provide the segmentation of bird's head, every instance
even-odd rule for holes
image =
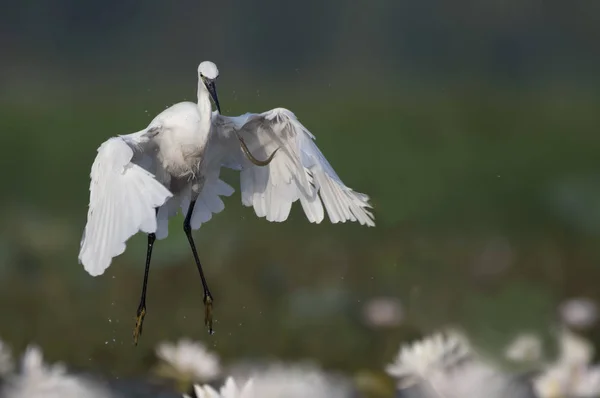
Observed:
[[[206,88],[214,102],[217,109],[220,114],[221,112],[220,107],[216,90],[215,82],[219,75],[219,72],[216,65],[210,61],[203,61],[198,68],[198,73],[199,79]]]

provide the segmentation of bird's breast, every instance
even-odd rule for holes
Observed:
[[[187,145],[181,145],[177,147],[165,148],[160,148],[158,156],[163,167],[172,177],[179,178],[197,174],[200,168],[202,162],[205,146]]]
[[[178,178],[194,175],[198,172],[204,153],[210,130],[210,119],[205,117],[199,112],[197,104],[184,102],[173,106],[163,113],[155,123],[162,126],[162,132],[156,136],[157,157],[163,168],[171,177]]]

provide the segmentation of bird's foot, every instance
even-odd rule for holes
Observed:
[[[142,333],[142,330],[143,322],[146,312],[146,308],[144,304],[140,304],[137,311],[136,321],[133,333],[134,344],[136,345],[138,344],[138,340]]]
[[[208,328],[209,334],[214,334],[213,325],[213,299],[209,292],[207,295],[206,293],[204,298],[205,310],[205,324]]]

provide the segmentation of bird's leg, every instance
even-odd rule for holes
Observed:
[[[153,246],[156,237],[154,233],[148,234],[148,243],[146,261],[144,277],[142,290],[140,302],[138,307],[137,312],[135,327],[133,333],[134,344],[137,345],[139,337],[141,336],[144,317],[146,313],[146,303],[145,303],[150,264]]]
[[[272,161],[276,153],[280,148],[275,149],[272,153],[266,160],[262,161],[257,159],[251,152],[243,139],[237,130],[234,130],[237,137],[240,142],[241,148],[246,157],[254,164],[261,167],[266,166]]]
[[[194,241],[192,236],[192,232],[190,223],[196,201],[194,200],[190,203],[184,222],[184,232],[185,232],[192,250],[193,255],[200,275],[203,287],[204,293],[205,315],[205,324],[208,328],[210,334],[213,334],[213,319],[212,315],[213,299],[208,287],[207,283],[197,252]]]

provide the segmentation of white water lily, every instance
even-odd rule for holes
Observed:
[[[318,367],[307,364],[284,364],[272,363],[265,366],[242,366],[232,370],[235,380],[252,380],[253,398],[307,398],[344,398],[350,396],[350,384],[345,380],[321,371]]]
[[[533,381],[535,390],[539,398],[562,398],[566,397],[589,398],[600,396],[600,367],[577,367],[569,366],[564,363],[557,363],[549,367],[549,368]]]
[[[11,351],[9,347],[0,339],[0,377],[8,375],[12,372],[14,367],[13,362]]]
[[[547,367],[545,371],[533,380],[536,393],[541,398],[554,398],[573,397],[584,398],[600,396],[600,366],[590,366],[594,351],[593,345],[582,337],[565,329],[560,332],[559,341],[560,349],[559,356],[555,362]]]
[[[6,383],[0,396],[7,398],[103,398],[111,397],[109,393],[90,381],[68,374],[63,364],[56,364],[48,365],[43,362],[42,351],[37,347],[31,346],[27,348],[22,360],[21,372],[6,379]]]
[[[441,369],[431,373],[429,377],[421,383],[421,389],[427,398],[480,398],[484,397],[491,398],[512,398],[529,397],[528,392],[528,385],[520,385],[512,380],[509,376],[502,373],[488,364],[478,360],[474,360],[459,365],[450,369]]]
[[[368,301],[363,308],[363,318],[365,323],[370,326],[375,328],[386,327],[392,327],[400,325],[404,317],[404,312],[401,303],[396,299],[392,297],[381,297],[377,298],[374,298]]]
[[[440,370],[448,369],[456,365],[469,358],[471,354],[468,343],[464,337],[454,333],[439,333],[428,338],[418,341],[411,345],[403,345],[392,364],[388,365],[386,368],[387,373],[398,379],[400,388],[404,388],[419,382],[421,380],[426,380],[434,373]]]
[[[593,367],[584,369],[584,372],[581,372],[576,378],[576,382],[573,387],[573,396],[579,397],[583,397],[587,398],[600,396],[600,366],[595,366]]]
[[[566,325],[576,328],[588,328],[594,325],[598,318],[598,311],[596,303],[594,301],[584,298],[573,298],[562,303],[559,308],[559,312],[562,320]]]
[[[559,398],[566,397],[570,389],[570,385],[572,378],[572,370],[565,366],[557,365],[549,368],[543,373],[533,380],[534,388],[539,398]]]
[[[219,357],[215,354],[209,351],[202,343],[186,339],[182,339],[175,344],[168,342],[161,343],[156,350],[156,354],[162,361],[157,371],[159,375],[177,380],[183,384],[190,383],[202,383],[210,381],[218,377],[221,371]]]
[[[505,356],[509,359],[516,362],[535,362],[541,360],[542,356],[542,341],[536,334],[530,333],[522,333],[515,338],[508,346],[505,351]]]
[[[253,398],[256,396],[253,391],[253,381],[251,380],[246,381],[244,385],[239,389],[233,378],[229,377],[219,391],[208,385],[194,385],[194,391],[197,398]],[[185,394],[184,394],[184,398],[192,398]]]
[[[564,328],[560,331],[559,338],[559,356],[558,361],[568,366],[575,367],[587,366],[591,361],[594,355],[594,346],[586,339]]]

